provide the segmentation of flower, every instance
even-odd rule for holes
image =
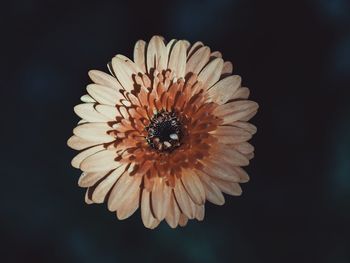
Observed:
[[[83,170],[78,182],[80,187],[87,188],[85,199],[87,204],[107,202],[108,210],[115,212],[119,220],[128,218],[140,207],[143,224],[148,228],[155,229],[163,219],[173,228],[186,225],[189,219],[204,220],[204,205],[206,200],[218,205],[224,205],[224,193],[238,197],[242,191],[239,183],[247,182],[250,176],[240,167],[247,166],[254,155],[254,147],[247,142],[256,131],[256,127],[248,122],[257,112],[258,104],[248,100],[249,89],[241,86],[241,77],[232,74],[233,68],[231,62],[224,61],[220,52],[213,52],[201,42],[197,42],[192,45],[184,40],[172,40],[166,44],[162,37],[154,35],[148,44],[142,40],[137,41],[134,50],[134,61],[122,55],[116,55],[108,65],[111,75],[97,70],[89,70],[89,76],[94,83],[87,86],[87,94],[80,99],[84,102],[74,107],[74,111],[82,119],[73,131],[74,135],[67,141],[70,147],[81,152],[72,159],[72,166]]]

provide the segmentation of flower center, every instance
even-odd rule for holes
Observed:
[[[160,111],[152,117],[150,125],[146,129],[148,133],[146,139],[148,143],[152,148],[162,152],[170,152],[179,146],[180,146],[180,141],[182,134],[182,126],[180,120],[177,116],[175,112]]]

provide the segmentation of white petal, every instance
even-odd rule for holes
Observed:
[[[191,169],[190,169],[183,170],[181,180],[183,183],[186,190],[191,198],[196,204],[201,205],[205,202],[205,191],[201,182],[197,175]]]
[[[216,130],[211,132],[210,133],[217,137],[221,143],[226,144],[233,144],[247,141],[251,139],[252,135],[252,134],[246,131],[236,127],[228,126],[218,126]]]
[[[109,87],[114,89],[119,90],[122,88],[116,78],[104,72],[96,70],[90,70],[88,73],[89,76],[94,83],[99,84],[103,86]]]
[[[127,64],[130,69],[132,69],[135,74],[140,73],[144,74],[145,73],[147,72],[143,71],[141,67],[140,67],[130,59],[127,57],[121,54],[116,54],[118,55],[114,56],[122,60]]]
[[[175,43],[176,43],[177,40],[175,39],[173,39],[169,41],[166,46],[167,54],[167,56],[168,60],[170,56],[170,52],[171,52],[173,48]]]
[[[188,57],[192,56],[198,49],[204,46],[204,44],[202,42],[198,41],[194,43],[191,47],[188,52]]]
[[[186,47],[182,40],[178,40],[175,44],[171,51],[168,64],[168,68],[174,71],[176,77],[179,78],[183,78],[185,77],[186,63]]]
[[[84,139],[98,143],[104,143],[111,142],[115,140],[115,138],[107,134],[107,130],[108,131],[113,129],[106,123],[85,123],[74,128],[73,133],[78,136]]]
[[[211,53],[210,56],[211,57],[222,58],[222,53],[218,51],[215,51]]]
[[[102,104],[111,105],[115,105],[120,102],[121,99],[125,99],[123,95],[117,90],[112,88],[96,84],[88,84],[87,89],[88,93],[98,102]]]
[[[120,173],[115,171],[119,170],[117,169],[110,174],[103,180],[98,185],[94,191],[93,190],[92,199],[95,203],[103,203],[106,196],[112,187],[119,178],[120,177]]]
[[[96,105],[96,110],[101,114],[105,116],[110,120],[116,120],[116,117],[121,117],[121,114],[119,112],[117,107],[108,105]]]
[[[167,68],[167,64],[168,60],[167,55],[167,50],[163,40],[160,36],[153,36],[148,45],[147,50],[147,70],[149,74],[150,72],[151,68],[156,69],[160,72],[161,72]]]
[[[252,101],[247,100],[244,100],[240,101],[236,101],[228,103],[223,105],[219,105],[215,110],[214,113],[219,117],[223,118],[223,123],[221,124],[232,124],[237,121],[241,120],[245,118],[254,112],[256,112],[258,108],[259,107],[257,103]]]
[[[121,59],[121,58],[117,56],[112,59],[112,66],[117,78],[122,85],[125,90],[130,92],[134,89],[134,85],[133,76],[138,74],[138,73],[135,68],[136,67],[130,60],[126,59]]]
[[[160,221],[156,219],[152,213],[151,208],[150,192],[146,191],[148,190],[143,189],[142,193],[141,202],[141,215],[144,226],[151,229],[155,228],[159,223]]]
[[[222,73],[220,74],[225,75],[227,75],[232,74],[233,70],[233,66],[231,62],[230,61],[226,61],[223,66]]]
[[[239,88],[232,96],[231,99],[248,99],[248,98],[250,94],[250,93],[249,89],[245,87],[243,87]]]
[[[109,172],[103,172],[87,173],[83,172],[79,178],[78,183],[79,186],[82,187],[87,188],[85,187],[90,187],[94,185],[101,179],[106,176]]]
[[[134,49],[134,62],[144,71],[142,72],[146,72],[145,54],[146,42],[142,40],[140,40],[136,42]]]
[[[230,145],[220,144],[218,144],[219,150],[217,155],[213,155],[212,157],[213,159],[219,161],[226,162],[234,166],[247,166],[249,163],[249,161],[245,155],[240,152],[236,150],[236,148]]]
[[[77,124],[79,125],[82,124],[87,123],[89,122],[83,119],[82,119],[80,120],[79,120]]]
[[[99,144],[93,141],[89,141],[80,137],[73,135],[68,139],[67,144],[70,148],[77,150],[81,150]]]
[[[226,202],[225,201],[224,197],[221,191],[215,184],[208,175],[200,171],[196,171],[199,175],[199,177],[202,183],[205,190],[206,199],[212,203],[218,205],[222,205]]]
[[[182,40],[186,48],[186,53],[188,51],[191,45],[189,41],[187,40]]]
[[[212,178],[212,179],[216,185],[220,188],[221,191],[227,194],[235,196],[239,196],[242,194],[242,190],[239,184],[238,183],[225,181],[216,178]]]
[[[95,146],[81,152],[72,159],[71,163],[73,167],[78,168],[80,167],[81,162],[89,156],[94,154],[105,149],[103,145],[97,145],[99,146]]]
[[[129,217],[138,209],[140,201],[140,196],[141,190],[139,186],[138,189],[134,191],[129,193],[128,199],[118,208],[117,212],[117,216],[119,220],[123,220]]]
[[[207,47],[202,47],[199,49],[188,59],[186,67],[186,73],[191,72],[198,74],[208,62],[209,61],[210,53],[210,49]]]
[[[240,86],[241,82],[241,77],[237,75],[233,75],[235,76],[230,76],[223,79],[218,82],[213,86],[209,89],[208,93],[212,100],[213,101],[219,104],[223,104],[230,100],[232,96],[237,90]]]
[[[110,194],[108,201],[108,208],[110,211],[114,211],[119,209],[134,193],[135,192],[139,190],[141,182],[142,177],[140,176],[132,176],[127,172],[122,175],[116,184],[113,188]],[[125,167],[122,169],[125,170]]]
[[[89,204],[93,204],[93,202],[89,197],[89,189],[87,189],[85,195],[85,200],[86,204],[91,205]]]
[[[152,208],[154,212],[155,217],[160,221],[164,219],[168,210],[168,209],[170,202],[171,188],[165,184],[165,182],[163,178],[156,178],[154,183],[154,187],[151,193]]]
[[[240,143],[236,145],[234,145],[235,149],[240,152],[244,154],[249,154],[253,152],[254,151],[254,147],[249,143],[247,142],[243,142],[241,143]]]
[[[109,119],[102,115],[98,112],[96,110],[94,107],[94,103],[83,103],[85,104],[80,104],[75,106],[74,109],[75,113],[80,117],[85,120],[89,122],[107,122]]]
[[[203,221],[204,219],[205,213],[205,209],[204,205],[197,205],[196,208],[195,214],[195,218],[199,221]]]
[[[231,124],[231,125],[242,129],[249,132],[249,133],[254,134],[258,131],[257,130],[256,126],[250,123],[243,121],[237,121]]]
[[[176,228],[178,224],[180,215],[180,211],[175,199],[173,192],[171,192],[169,207],[167,214],[165,218],[166,222],[168,223],[171,228]]]
[[[239,171],[235,170],[237,168],[226,162],[219,161],[215,160],[207,160],[203,165],[204,167],[200,170],[210,176],[211,180],[213,178],[217,178],[225,181],[234,182],[240,182],[241,180],[240,174]]]
[[[194,204],[190,198],[183,185],[180,179],[177,179],[175,183],[174,192],[177,202],[182,212],[188,217],[192,219],[195,217]]]
[[[220,78],[223,66],[223,59],[221,58],[217,58],[208,63],[198,76],[198,78],[208,89],[216,83],[219,79]]]
[[[97,172],[108,171],[117,168],[122,164],[115,160],[117,156],[116,152],[111,150],[104,150],[99,152],[98,152],[88,157],[81,163],[80,168],[82,171],[89,172]]]
[[[96,99],[95,101],[90,95],[86,94],[84,95],[80,98],[82,102],[91,103],[96,103]]]
[[[179,223],[180,226],[183,227],[187,225],[188,221],[188,217],[184,214],[180,214]]]

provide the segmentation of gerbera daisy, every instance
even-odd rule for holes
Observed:
[[[154,229],[164,219],[173,228],[186,225],[189,219],[204,220],[204,205],[206,200],[218,205],[223,205],[225,201],[222,192],[231,195],[240,196],[242,191],[239,183],[248,182],[248,174],[240,167],[247,166],[254,155],[254,147],[247,142],[256,131],[256,126],[246,122],[256,114],[258,107],[257,103],[248,100],[249,89],[241,86],[241,77],[232,74],[233,68],[231,62],[224,61],[220,52],[213,52],[201,42],[197,42],[192,45],[186,40],[172,40],[166,44],[161,36],[154,36],[149,43],[141,40],[136,43],[134,50],[134,61],[122,55],[116,55],[108,65],[110,74],[95,70],[88,71],[93,84],[87,86],[87,94],[81,97],[83,103],[75,106],[74,111],[82,119],[73,131],[74,135],[67,142],[71,148],[81,151],[72,161],[73,166],[82,170],[78,183],[80,187],[87,188],[85,200],[88,204],[106,202],[109,210],[115,212],[119,220],[128,218],[140,207],[143,224],[148,228]]]

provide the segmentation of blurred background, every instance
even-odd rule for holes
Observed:
[[[1,28],[1,146],[1,203],[0,216],[1,262],[238,262],[242,263],[279,262],[315,262],[350,263],[350,39],[350,2],[345,0],[266,1],[250,0],[230,0],[205,1],[185,0],[152,2],[116,1],[23,1],[15,0],[2,3]],[[226,196],[226,203],[222,208],[208,203],[204,222],[190,221],[187,227],[172,230],[164,222],[155,230],[147,230],[142,224],[139,211],[127,221],[120,221],[102,205],[85,205],[84,190],[77,186],[79,171],[71,167],[70,162],[75,153],[65,145],[78,119],[72,111],[89,82],[87,72],[91,69],[106,70],[106,64],[117,52],[132,57],[134,43],[139,39],[149,40],[156,33],[168,38],[187,39],[192,43],[198,40],[223,53],[224,58],[234,63],[234,73],[243,76],[243,84],[251,89],[251,99],[260,103],[260,110],[251,122],[258,126],[258,132],[252,142],[256,148],[256,156],[247,169],[252,180],[243,186],[243,195],[239,197]]]

